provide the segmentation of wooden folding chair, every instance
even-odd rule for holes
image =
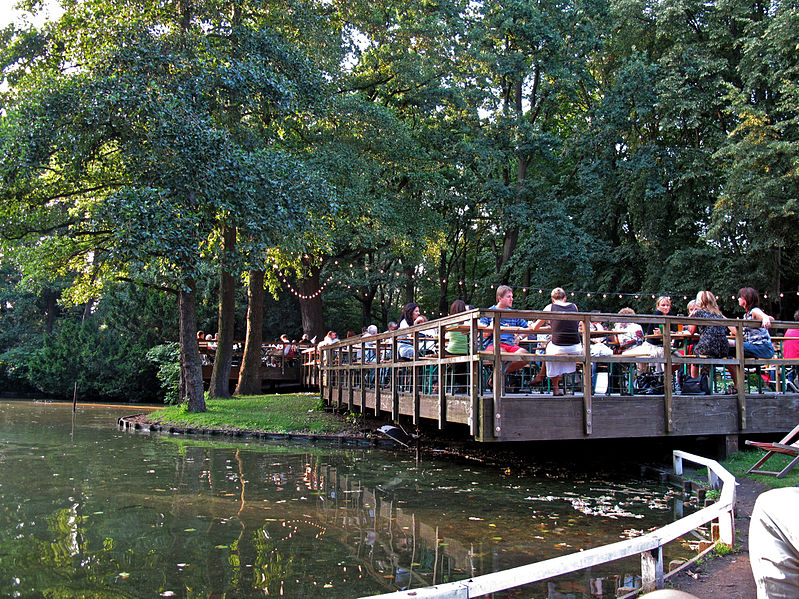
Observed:
[[[799,461],[799,440],[796,439],[799,434],[799,424],[794,429],[778,442],[774,443],[763,442],[745,441],[746,445],[751,445],[760,448],[767,452],[765,456],[755,463],[747,472],[748,473],[776,475],[777,478],[783,478]],[[762,470],[757,469],[775,454],[782,454],[790,456],[794,458],[788,465],[779,472]]]

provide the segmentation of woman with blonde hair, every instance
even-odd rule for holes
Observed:
[[[729,351],[729,344],[726,336],[728,330],[726,326],[700,325],[688,325],[686,330],[692,334],[699,332],[700,338],[693,347],[694,355],[716,358],[727,358]],[[715,295],[711,291],[703,290],[696,295],[696,310],[691,314],[691,318],[716,319],[723,319],[724,316],[719,308]],[[691,377],[699,377],[699,366],[691,363],[690,367]]]

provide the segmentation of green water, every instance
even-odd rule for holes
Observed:
[[[497,468],[390,451],[308,444],[253,441],[220,441],[124,432],[115,427],[118,416],[140,412],[141,408],[81,406],[74,417],[68,404],[0,400],[0,597],[354,597],[467,578],[615,541],[673,520],[673,491],[652,483],[606,476],[569,478],[559,469],[536,477],[505,474]],[[544,597],[560,591],[567,597],[614,597],[614,589],[637,573],[636,561],[510,592],[509,596]]]

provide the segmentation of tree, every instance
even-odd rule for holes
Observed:
[[[235,227],[246,241],[240,252],[256,261],[287,231],[303,229],[308,204],[327,202],[330,196],[323,178],[276,146],[267,128],[281,114],[316,94],[320,80],[305,59],[266,25],[256,2],[239,27],[230,23],[230,5],[202,2],[181,4],[178,10],[155,3],[133,8],[99,0],[68,5],[63,18],[42,31],[16,32],[3,56],[4,75],[12,86],[0,129],[3,157],[0,161],[3,236],[16,259],[28,270],[70,270],[78,274],[71,298],[99,293],[106,281],[122,277],[176,290],[178,296],[183,383],[190,411],[205,410],[194,317],[196,279],[209,242],[223,221]],[[249,100],[235,103],[243,117],[232,122],[219,118],[228,94]],[[256,121],[249,128],[236,125]]]

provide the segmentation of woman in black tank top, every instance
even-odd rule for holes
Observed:
[[[579,330],[579,321],[575,320],[550,319],[549,323],[552,331],[551,339],[546,349],[546,355],[579,355],[583,353]],[[560,381],[562,374],[576,372],[576,362],[545,362],[546,374],[551,379],[553,394],[557,396],[565,394],[560,387]],[[561,288],[554,288],[551,293],[552,303],[544,309],[553,312],[578,312],[576,304],[566,301],[566,292]],[[540,320],[534,324],[533,328],[539,328],[548,321]]]

